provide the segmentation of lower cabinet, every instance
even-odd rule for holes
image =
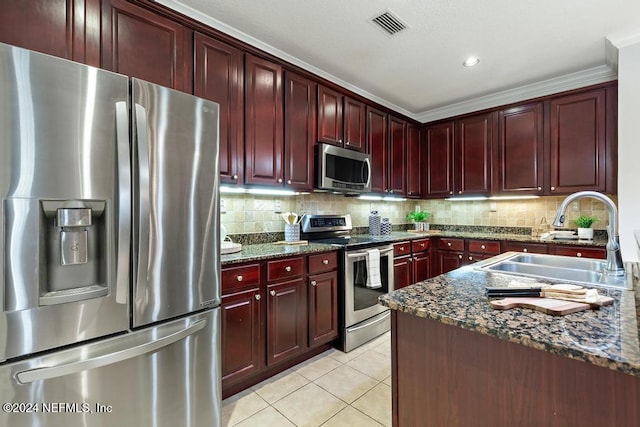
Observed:
[[[324,253],[222,267],[222,355],[221,359],[223,398],[233,394],[286,368],[291,364],[315,355],[323,345],[329,343],[338,336],[338,264],[336,252]]]
[[[407,286],[427,279],[433,277],[431,264],[432,260],[430,253],[430,239],[420,239],[409,242],[402,242],[394,244],[394,289],[400,289]]]

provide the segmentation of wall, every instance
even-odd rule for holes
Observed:
[[[292,197],[283,197],[239,195],[223,195],[228,212],[221,214],[221,222],[226,227],[229,234],[284,231],[284,223],[280,215],[273,212],[276,199],[282,201],[282,211],[287,212],[324,214],[333,213],[350,213],[354,226],[368,227],[368,218],[372,203],[382,217],[388,217],[392,224],[406,224],[405,216],[418,205],[422,210],[432,213],[429,222],[439,224],[521,227],[533,227],[539,224],[543,215],[550,225],[557,210],[564,197],[543,197],[531,200],[515,201],[495,201],[496,212],[490,211],[491,205],[490,201],[470,201],[462,202],[439,200],[417,200],[402,202],[371,202],[343,196],[317,193]],[[569,221],[580,215],[590,215],[599,218],[592,228],[605,229],[607,224],[607,213],[602,203],[591,199],[582,199],[576,211],[572,205],[566,213]],[[575,228],[575,224],[568,227]]]
[[[618,48],[618,86],[619,92],[618,111],[618,183],[620,234],[622,253],[624,261],[639,262],[638,247],[633,236],[633,230],[640,230],[640,192],[637,187],[640,179],[640,35],[612,43]]]

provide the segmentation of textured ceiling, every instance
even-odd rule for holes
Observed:
[[[606,70],[605,38],[621,38],[640,33],[640,0],[547,0],[530,1],[502,0],[279,0],[275,1],[253,0],[157,0],[159,2],[208,24],[341,84],[346,82],[349,88],[415,118],[432,118],[428,113],[451,106],[559,78],[577,72],[599,74],[603,80],[616,75],[611,72],[602,78],[602,69]],[[411,28],[391,37],[372,24],[370,20],[388,8]],[[476,67],[464,68],[461,63],[470,55],[477,55],[481,61]]]

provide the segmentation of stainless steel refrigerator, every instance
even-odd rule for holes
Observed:
[[[0,309],[0,426],[215,426],[220,424],[220,339],[218,104],[139,80],[0,43]]]

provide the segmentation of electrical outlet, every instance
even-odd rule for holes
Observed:
[[[278,200],[274,200],[274,212],[277,213],[281,213],[282,211],[282,201],[277,199]]]
[[[415,212],[420,212],[421,210],[421,209],[420,205],[416,205],[415,208]]]
[[[369,212],[377,211],[377,207],[376,207],[375,203],[370,203],[370,208]]]
[[[495,202],[490,202],[489,205],[489,211],[492,212],[497,212],[497,203]]]
[[[226,213],[227,211],[227,207],[226,200],[224,199],[220,199],[220,213]]]
[[[579,201],[578,203],[577,201],[572,203],[572,210],[574,211],[578,211],[580,210]]]

